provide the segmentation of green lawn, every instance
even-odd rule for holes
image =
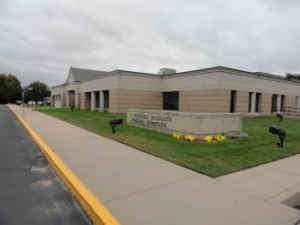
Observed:
[[[249,134],[249,138],[230,140],[217,143],[191,143],[181,140],[176,140],[165,134],[140,128],[132,127],[125,124],[121,126],[117,127],[118,132],[112,135],[109,123],[112,118],[123,118],[125,122],[126,114],[120,114],[104,113],[76,110],[73,112],[67,109],[56,109],[48,107],[39,107],[39,111],[102,135],[132,146],[136,148],[185,167],[212,177],[216,177],[278,159],[300,153],[300,120],[286,118],[282,123],[278,122],[276,118],[272,117],[243,118],[243,130]],[[277,125],[287,130],[287,135],[285,147],[281,149],[276,146],[277,136],[269,134],[268,129],[269,125]]]

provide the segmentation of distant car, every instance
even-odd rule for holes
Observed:
[[[51,105],[51,98],[49,97],[45,97],[43,100],[43,105],[47,105],[47,106]]]
[[[22,105],[23,103],[23,101],[19,100],[17,100],[16,103],[16,105]]]

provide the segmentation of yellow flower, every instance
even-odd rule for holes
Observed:
[[[190,141],[191,141],[191,142],[195,140],[195,137],[191,135],[186,135],[185,138],[185,140]]]
[[[213,138],[218,141],[222,141],[226,140],[226,137],[221,135],[218,135]]]
[[[205,141],[209,143],[213,141],[213,136],[206,136],[204,139]]]
[[[174,133],[172,134],[173,138],[178,139],[182,138],[181,137],[181,134],[177,133]]]

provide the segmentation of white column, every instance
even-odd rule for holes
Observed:
[[[66,94],[66,106],[65,104],[66,108],[69,108],[70,106],[70,100],[69,102],[70,99],[68,91]]]
[[[256,94],[254,91],[251,96],[251,111],[250,109],[251,113],[255,113],[256,98]]]
[[[281,112],[281,95],[277,95],[277,111],[278,113]]]
[[[104,109],[104,96],[103,91],[99,91],[99,99],[100,103],[99,104],[100,108],[99,106],[100,109],[99,109],[102,113]]]
[[[91,92],[91,102],[90,107],[91,105],[91,111],[94,111],[95,109],[95,92]]]
[[[87,99],[86,92],[82,92],[82,94],[81,98],[82,96],[81,109],[86,110],[87,109],[86,105],[87,107]]]
[[[75,108],[79,108],[79,93],[75,93]]]

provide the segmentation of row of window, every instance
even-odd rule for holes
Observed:
[[[261,112],[262,93],[253,92],[249,92],[248,101],[248,112]],[[277,112],[278,108],[278,98],[282,98],[280,100],[280,111],[284,111],[285,104],[286,100],[286,96],[284,95],[278,96],[280,95],[273,94],[272,97],[272,102],[270,111],[273,112]],[[237,95],[237,91],[235,90],[231,90],[230,97],[230,112],[236,112]]]
[[[253,92],[249,92],[248,99],[248,112],[261,112],[261,102],[262,94],[260,93]],[[236,112],[237,96],[237,91],[235,90],[231,90],[230,97],[230,112]]]
[[[103,90],[103,95],[104,101],[103,106],[104,104],[104,108],[109,108],[109,90],[105,90],[104,92]],[[100,91],[93,92],[95,93],[95,107],[98,108],[100,107]],[[91,100],[91,92],[87,92],[85,93],[86,95],[87,101],[90,102]]]
[[[179,108],[179,93],[178,91],[175,91],[171,92],[163,92],[163,109],[166,110],[178,110]],[[248,112],[257,112],[257,113],[261,112],[262,97],[262,93],[253,92],[249,92],[248,99]],[[285,105],[285,96],[283,95],[279,96],[274,94],[272,97],[271,112],[276,112],[277,110],[277,97],[281,97],[281,104],[280,108],[282,112]],[[230,97],[230,112],[236,112],[237,96],[237,91],[235,90],[231,90]]]
[[[178,110],[179,108],[179,93],[178,91],[175,91],[171,92],[163,92],[163,109],[166,110]],[[262,93],[253,92],[249,92],[248,99],[248,112],[257,112],[257,113],[261,112],[262,97]],[[282,112],[285,105],[285,96],[283,95],[280,96],[274,94],[272,97],[271,112],[276,112],[277,110],[277,100],[279,96],[280,98],[281,105],[280,108]],[[237,96],[237,91],[235,90],[231,90],[230,97],[230,112],[236,112]]]
[[[166,110],[179,110],[179,92],[177,91],[173,91],[171,92],[164,92],[162,93],[163,97],[163,109]],[[249,92],[248,99],[248,112],[261,112],[262,97],[262,93],[254,92]],[[285,104],[286,100],[286,96],[282,95],[280,96],[276,94],[272,95],[272,102],[270,111],[272,112],[276,112],[278,107],[277,106],[279,98],[281,98],[280,101],[280,111],[284,111]],[[231,90],[230,95],[230,112],[236,112],[237,98],[237,91],[235,90]],[[104,103],[104,108],[109,108],[109,92],[110,91],[107,90],[103,91]],[[96,108],[99,108],[100,104],[100,92],[95,92],[95,104]],[[91,92],[86,92],[86,96],[89,103],[91,100]],[[61,95],[55,95],[55,100],[61,100]]]

